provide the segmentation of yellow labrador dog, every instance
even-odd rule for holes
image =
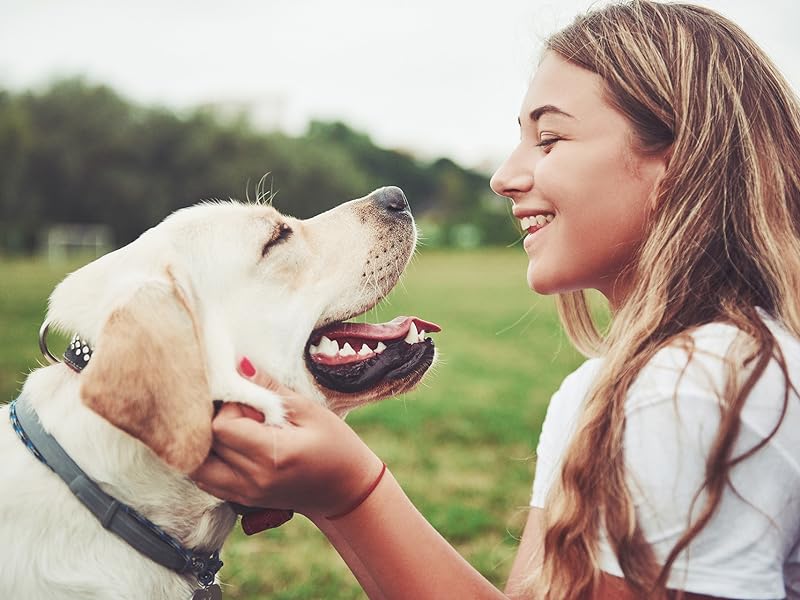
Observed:
[[[370,309],[392,289],[412,256],[416,242],[415,224],[401,189],[388,186],[305,221],[291,218],[266,205],[231,202],[206,203],[177,211],[132,243],[73,272],[56,287],[50,299],[47,323],[75,336],[62,361],[31,372],[16,402],[2,408],[0,436],[0,597],[19,600],[94,599],[140,600],[218,598],[219,550],[237,519],[232,506],[199,490],[186,475],[199,466],[210,450],[215,401],[238,401],[264,412],[268,423],[281,425],[283,413],[279,397],[236,374],[236,364],[245,355],[259,369],[341,414],[364,403],[408,391],[418,383],[434,360],[435,349],[427,334],[439,327],[412,316],[377,325],[344,322]]]

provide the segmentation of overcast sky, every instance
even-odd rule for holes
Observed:
[[[302,132],[309,118],[341,119],[370,134],[379,145],[410,150],[425,158],[448,156],[466,166],[495,167],[517,138],[516,115],[542,39],[593,3],[589,0],[494,0],[475,2],[459,0],[0,0],[0,86],[16,90],[41,87],[56,76],[83,75],[91,82],[109,84],[132,101],[183,108],[209,103],[252,110],[257,124],[278,126],[293,135]],[[699,2],[732,17],[767,50],[796,89],[800,91],[800,3],[795,0],[710,0]]]

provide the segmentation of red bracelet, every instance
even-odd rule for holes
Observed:
[[[385,474],[387,468],[385,463],[382,463],[382,467],[378,476],[362,496],[353,504],[350,507],[343,511],[334,515],[326,517],[329,520],[334,520],[342,518],[350,514],[366,501],[367,499],[377,487]]]

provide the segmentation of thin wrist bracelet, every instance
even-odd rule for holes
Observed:
[[[377,487],[382,479],[387,469],[386,464],[382,462],[382,467],[380,472],[374,481],[362,496],[357,499],[358,500],[345,510],[334,515],[326,517],[326,519],[331,520],[341,519],[354,511],[365,502]]]

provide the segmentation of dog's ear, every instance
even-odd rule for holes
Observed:
[[[111,310],[95,341],[92,358],[81,374],[81,398],[86,405],[117,427],[142,441],[170,466],[183,473],[190,473],[202,463],[211,448],[213,407],[206,370],[206,359],[200,340],[200,333],[190,301],[174,279],[149,281],[137,287],[122,303]]]

